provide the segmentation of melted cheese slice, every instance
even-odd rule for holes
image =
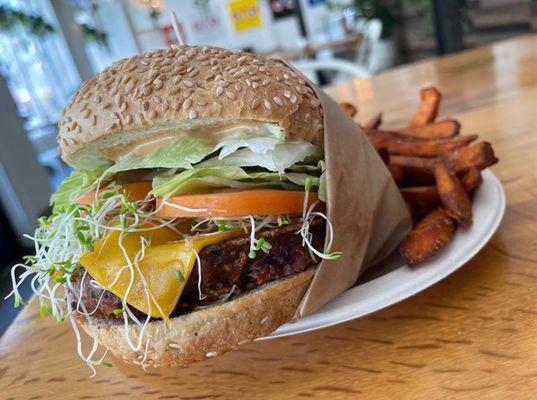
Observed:
[[[169,228],[164,227],[143,232],[125,233],[120,248],[120,231],[111,231],[94,245],[94,251],[83,255],[79,262],[95,280],[108,290],[126,301],[130,305],[148,315],[158,318],[168,318],[174,309],[196,262],[196,255],[202,248],[242,234],[242,229],[211,234],[194,236],[186,240],[177,241],[177,233]],[[142,238],[151,239],[151,245],[145,249],[145,254],[141,258]]]

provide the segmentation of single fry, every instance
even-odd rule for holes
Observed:
[[[447,213],[453,218],[459,222],[462,227],[469,227],[472,222],[472,206],[470,198],[462,183],[447,167],[445,163],[441,162],[435,165],[435,176],[438,193],[442,203]]]
[[[400,253],[408,265],[414,265],[422,262],[432,257],[452,239],[455,229],[455,223],[445,210],[441,208],[437,208],[424,217],[406,237],[399,246]]]
[[[412,204],[421,203],[439,203],[440,199],[437,188],[434,186],[419,186],[417,187],[406,187],[400,189],[402,195],[405,201]]]
[[[457,174],[463,173],[473,168],[480,170],[482,170],[500,161],[496,157],[490,143],[486,142],[480,142],[469,146],[459,148],[452,151],[445,156],[445,161],[450,170]]]
[[[411,121],[411,127],[420,127],[432,123],[435,119],[438,113],[439,108],[442,95],[435,87],[430,87],[421,89],[420,94],[421,102],[419,108],[417,112],[414,116]]]
[[[389,162],[388,161],[387,167],[393,178],[397,184],[399,184],[403,182],[405,178],[405,173],[402,169],[402,168],[396,165],[394,165]]]
[[[460,130],[460,123],[457,121],[448,119],[436,122],[435,122],[422,126],[412,126],[403,130],[399,130],[396,132],[402,135],[419,138],[448,138],[453,137],[459,134]]]
[[[482,184],[483,180],[480,170],[474,167],[472,167],[461,179],[462,184],[466,191],[471,194]]]
[[[435,159],[431,158],[419,157],[413,156],[395,155],[391,155],[390,160],[392,163],[401,167],[409,174],[416,175],[433,176],[434,174]]]
[[[364,131],[375,148],[385,147],[390,153],[404,155],[409,155],[425,157],[435,157],[446,154],[450,151],[466,145],[477,139],[477,135],[458,136],[453,138],[421,139],[406,137],[390,132],[375,130],[366,130]]]
[[[357,114],[357,109],[355,106],[348,102],[339,102],[340,106],[346,111],[348,115],[352,118]]]
[[[381,125],[382,121],[382,113],[378,113],[372,117],[364,126],[367,129],[376,129]]]

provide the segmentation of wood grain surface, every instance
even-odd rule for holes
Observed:
[[[370,316],[327,329],[291,337],[251,344],[227,355],[183,369],[143,371],[114,360],[114,368],[101,367],[96,377],[89,381],[90,371],[76,356],[73,335],[67,323],[58,326],[51,318],[41,319],[35,304],[22,312],[0,341],[0,399],[175,399],[217,399],[238,398],[261,399],[320,398],[341,399],[536,399],[537,394],[537,36],[525,37],[439,59],[400,68],[372,78],[347,83],[329,90],[338,99],[353,102],[359,106],[358,118],[366,119],[381,109],[384,113],[386,126],[405,126],[418,104],[418,88],[434,83],[445,94],[441,116],[461,119],[464,133],[476,133],[493,144],[501,161],[494,169],[504,185],[507,196],[507,212],[501,227],[490,243],[471,261],[453,275],[412,298]]]

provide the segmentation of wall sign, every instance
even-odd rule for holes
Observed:
[[[235,31],[242,32],[258,28],[262,25],[261,13],[259,4],[259,0],[231,0],[229,3],[229,11]]]
[[[286,17],[295,14],[297,10],[297,8],[295,0],[270,0],[270,7],[273,15],[275,19]]]
[[[227,36],[227,31],[222,18],[219,5],[219,0],[184,0],[180,2],[182,7],[175,10],[179,20],[185,25],[185,29],[189,37],[190,44],[204,44],[211,43]]]

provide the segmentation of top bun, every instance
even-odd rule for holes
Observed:
[[[64,111],[59,126],[58,142],[63,159],[72,166],[79,168],[90,168],[101,160],[110,158],[108,151],[142,141],[206,126],[260,122],[268,122],[277,124],[286,130],[291,136],[315,143],[322,142],[322,113],[320,101],[304,78],[280,61],[240,51],[231,51],[215,47],[181,46],[171,49],[157,50],[119,61],[88,80],[76,94]]]

